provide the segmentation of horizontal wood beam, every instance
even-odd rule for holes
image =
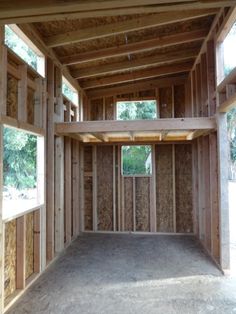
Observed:
[[[61,46],[94,39],[106,37],[110,36],[148,28],[176,22],[188,20],[193,18],[197,18],[214,14],[216,13],[216,9],[209,9],[205,10],[193,10],[177,12],[160,13],[147,16],[140,17],[125,21],[112,23],[95,27],[87,28],[56,35],[50,37],[44,40],[49,47],[54,47]]]
[[[161,66],[156,68],[147,69],[135,71],[131,73],[123,74],[107,77],[84,81],[80,81],[80,86],[85,89],[95,88],[117,84],[121,83],[134,81],[156,77],[166,75],[185,72],[190,71],[190,70],[192,66],[193,62],[189,61],[191,62],[185,62],[185,63]]]
[[[83,18],[88,18],[103,17],[124,15],[137,14],[159,13],[163,12],[202,9],[218,8],[236,5],[236,0],[231,0],[187,1],[164,1],[162,2],[154,0],[142,1],[122,1],[118,2],[117,0],[112,1],[97,1],[93,0],[87,1],[80,1],[80,3],[75,3],[71,1],[54,4],[47,4],[44,0],[42,4],[37,3],[37,7],[31,2],[30,4],[18,6],[16,0],[14,0],[9,8],[1,4],[0,11],[0,24],[25,23],[39,22],[54,21]],[[102,2],[103,2],[103,6],[101,6]]]
[[[34,135],[43,136],[45,135],[45,131],[44,129],[33,125],[26,122],[15,119],[8,116],[2,115],[0,115],[0,123],[5,125],[11,127],[23,130]]]
[[[215,118],[181,118],[179,119],[160,119],[154,120],[122,121],[90,121],[82,122],[60,123],[56,123],[55,128],[56,132],[58,135],[82,133],[117,132],[129,132],[152,131],[160,131],[162,132],[166,130],[171,131],[176,130],[186,130],[190,129],[207,130],[216,129],[216,122]]]
[[[104,88],[87,90],[87,95],[89,98],[93,98],[105,96],[111,96],[115,95],[131,93],[137,91],[151,90],[157,88],[165,87],[173,85],[180,85],[185,84],[187,77],[187,75],[178,75],[178,76],[149,80],[141,81],[143,82],[129,83],[124,85],[120,85],[113,87],[106,87]]]
[[[169,35],[161,36],[156,38],[150,39],[128,44],[115,46],[116,47],[107,48],[98,50],[90,51],[60,58],[61,63],[64,65],[68,65],[79,64],[85,62],[93,61],[102,59],[115,57],[152,50],[156,48],[161,48],[184,43],[197,41],[205,38],[208,33],[208,29],[200,29],[198,30],[190,31],[181,33],[177,33]]]
[[[236,93],[231,96],[219,106],[218,111],[221,112],[227,112],[236,107]]]
[[[101,76],[112,73],[114,74],[121,71],[125,71],[130,70],[143,68],[143,67],[159,65],[164,64],[169,64],[175,62],[193,58],[197,57],[200,48],[200,46],[198,50],[197,48],[191,49],[184,49],[186,50],[177,49],[168,53],[156,53],[155,55],[147,57],[134,60],[130,60],[122,62],[112,63],[104,65],[94,66],[76,70],[72,72],[72,76],[77,79],[80,79],[92,77]]]

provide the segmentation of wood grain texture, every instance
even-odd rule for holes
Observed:
[[[185,87],[184,85],[180,85],[178,86],[174,86],[174,117],[177,118],[185,117]]]
[[[92,172],[92,146],[85,146],[84,149],[84,172]]]
[[[175,146],[175,162],[176,172],[175,171],[176,178],[176,224],[177,232],[183,232],[189,233],[193,232],[193,216],[192,193],[192,146],[189,144],[179,144]]]
[[[102,98],[98,98],[90,101],[90,119],[91,121],[98,120],[103,120],[103,100]]]
[[[17,119],[18,113],[18,81],[12,76],[8,75],[7,78],[7,115],[13,118]]]
[[[27,95],[27,122],[30,124],[34,124],[34,105],[35,101],[34,96],[34,92],[33,90],[28,88]]]
[[[109,146],[98,146],[97,149],[97,206],[98,226],[98,230],[107,231],[113,231],[113,145]]]
[[[124,213],[125,219],[124,217],[125,223],[125,230],[123,231],[133,231],[133,178],[131,177],[127,177],[125,178],[124,179]]]
[[[165,88],[160,88],[159,91],[160,110],[160,118],[171,118],[172,116],[172,89],[171,87],[167,87]]]
[[[172,160],[172,145],[156,145],[156,197],[157,219],[157,232],[173,232],[173,180],[172,171],[173,167]]]
[[[136,193],[135,197],[136,203],[136,231],[144,231],[146,232],[150,231],[150,178],[148,177],[137,177],[135,181],[136,185],[135,187]]]
[[[116,105],[114,101],[113,97],[106,97],[105,100],[105,119],[108,120],[113,120],[115,119],[114,114],[114,106]]]
[[[16,289],[16,220],[9,221],[11,222],[5,224],[5,252],[4,271],[4,293],[5,301]]]
[[[26,215],[26,261],[25,268],[26,266],[25,273],[25,279],[28,279],[34,272],[34,213],[30,213]]]
[[[85,230],[90,230],[90,232],[93,228],[93,218],[92,220],[93,214],[93,203],[92,196],[93,190],[92,177],[84,177],[84,226]]]

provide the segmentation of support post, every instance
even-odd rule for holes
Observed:
[[[219,189],[219,209],[220,231],[220,264],[223,270],[228,270],[230,267],[230,255],[229,222],[229,216],[228,193],[228,147],[227,124],[227,117],[226,113],[217,113],[217,120],[218,142],[218,167]]]
[[[64,138],[62,137],[56,137],[55,140],[55,253],[58,253],[62,251],[64,247]]]
[[[2,203],[3,181],[3,127],[0,123],[0,255],[1,253],[0,260],[0,313],[3,313],[4,307],[4,232],[5,234],[2,219]],[[3,24],[0,28],[0,114],[6,115],[7,107],[7,50],[4,44],[4,35],[5,29]]]
[[[152,145],[152,176],[150,180],[151,181],[150,184],[150,231],[152,232],[156,232],[156,191],[156,156],[155,145],[156,144]]]
[[[97,232],[97,147],[95,144],[93,147],[93,182],[93,231]]]
[[[47,256],[47,261],[51,261],[54,257],[54,65],[52,60],[48,58],[47,66],[47,70],[48,86],[47,85],[48,93],[47,116],[47,159],[46,163],[47,171],[47,184],[46,207],[46,213],[47,223],[46,230],[47,238],[46,243],[47,251],[46,258]]]

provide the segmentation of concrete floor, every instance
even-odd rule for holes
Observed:
[[[65,254],[49,267],[47,271],[35,282],[18,302],[11,309],[7,314],[39,313],[72,314],[76,313],[85,314],[115,314],[119,313],[126,314],[132,313],[149,314],[168,314],[177,313],[181,314],[204,313],[224,314],[231,313],[236,313],[236,278],[224,277],[200,248],[194,238],[186,236],[170,236],[118,235],[90,234],[82,236],[77,240],[66,250]]]

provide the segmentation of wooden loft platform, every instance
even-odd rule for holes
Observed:
[[[116,142],[153,142],[169,141],[173,142],[178,141],[187,141],[192,140],[204,134],[207,134],[216,129],[216,122],[214,118],[182,118],[178,119],[162,119],[143,121],[145,120],[129,121],[92,121],[80,122],[56,123],[55,130],[57,135],[61,135],[70,137],[86,143],[96,143],[107,142],[111,143]]]

